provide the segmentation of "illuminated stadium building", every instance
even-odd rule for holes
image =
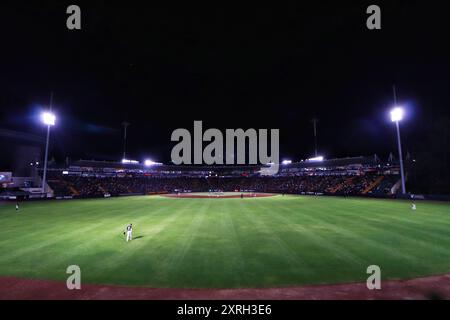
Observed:
[[[246,191],[272,193],[327,195],[340,195],[394,197],[400,188],[399,168],[396,163],[381,162],[375,155],[374,157],[359,157],[317,161],[311,160],[283,164],[276,176],[264,176],[264,166],[177,166],[146,162],[142,164],[133,161],[109,162],[79,160],[62,167],[53,165],[48,168],[48,188],[50,196],[56,198],[77,198],[170,193],[201,192],[242,192]],[[21,191],[17,195],[24,197],[39,197],[39,181],[35,181],[35,188],[15,185]],[[38,176],[42,177],[42,167],[38,167]],[[9,197],[14,193],[8,193]]]

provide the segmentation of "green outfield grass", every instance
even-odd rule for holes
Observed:
[[[65,280],[67,265],[79,265],[82,269],[82,283],[109,284],[137,286],[191,288],[217,288],[266,287],[363,281],[367,279],[366,268],[373,264],[381,266],[383,279],[409,278],[450,272],[450,205],[445,203],[418,203],[418,211],[412,212],[409,202],[388,200],[352,199],[325,197],[278,196],[270,198],[242,199],[173,199],[154,196],[68,201],[29,202],[21,205],[20,213],[15,213],[14,204],[0,205],[0,276],[15,276],[31,278]],[[124,242],[123,230],[128,223],[133,223],[135,240],[129,243]]]

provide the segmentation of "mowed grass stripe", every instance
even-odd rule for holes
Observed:
[[[298,250],[308,264],[313,265],[315,274],[305,279],[301,279],[303,283],[320,283],[331,282],[333,277],[328,279],[327,276],[332,274],[341,268],[340,277],[347,281],[355,277],[355,273],[365,274],[365,269],[360,266],[365,266],[365,261],[358,256],[347,247],[335,243],[333,233],[327,237],[323,237],[316,231],[318,226],[323,230],[324,226],[321,220],[317,219],[311,219],[305,214],[299,215],[300,210],[295,212],[295,216],[300,219],[302,223],[307,225],[303,226],[298,222],[293,220],[292,216],[283,211],[283,207],[279,203],[274,218],[279,220],[291,230],[292,239],[292,243],[296,244],[304,242],[306,237],[313,240],[313,246],[305,249],[303,248]]]
[[[239,206],[238,217],[242,219],[241,226],[239,227],[246,236],[245,241],[242,245],[242,253],[246,258],[247,268],[253,272],[245,272],[244,287],[256,287],[261,286],[261,279],[264,278],[264,286],[268,287],[280,285],[286,285],[295,279],[303,278],[307,278],[315,275],[315,271],[307,264],[305,260],[292,245],[281,236],[282,230],[273,220],[273,225],[267,223],[263,213],[258,208],[257,204],[261,199],[245,199],[242,201],[236,199],[235,201]]]
[[[301,251],[294,248],[293,244],[283,238],[282,231],[285,224],[279,224],[272,216],[277,213],[271,210],[264,212],[259,209],[259,199],[248,199],[246,204],[243,208],[244,217],[247,219],[246,223],[253,226],[257,229],[253,237],[253,244],[250,248],[258,249],[258,252],[250,252],[249,256],[253,258],[253,268],[259,268],[260,272],[265,278],[268,286],[274,285],[281,282],[281,284],[286,285],[292,277],[305,279],[314,276],[315,272],[304,258]],[[259,281],[257,273],[253,278],[252,286],[256,286]],[[272,265],[271,272],[267,272],[266,265]],[[265,261],[265,265],[261,265],[260,260]]]
[[[197,235],[192,244],[195,255],[202,258],[191,259],[190,263],[196,271],[195,276],[202,279],[199,283],[198,279],[192,278],[191,284],[197,287],[222,287],[226,284],[236,287],[241,286],[245,277],[247,271],[245,257],[242,253],[242,235],[237,225],[241,224],[239,221],[237,209],[235,203],[227,202],[224,206],[222,201],[218,199],[208,201],[209,207],[207,211],[208,219],[197,231]]]

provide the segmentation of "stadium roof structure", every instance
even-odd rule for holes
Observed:
[[[125,164],[121,162],[109,161],[85,160],[78,160],[70,163],[69,167],[78,167],[123,169],[151,171],[194,171],[198,170],[203,171],[226,171],[231,170],[252,171],[259,170],[265,165],[160,165],[148,167],[140,163],[129,163]],[[376,156],[360,156],[358,157],[352,157],[332,159],[327,159],[319,162],[313,161],[308,161],[294,162],[290,164],[282,165],[281,169],[298,168],[310,168],[333,167],[357,165],[376,165],[380,164],[380,159]]]
[[[125,164],[121,162],[102,161],[90,160],[79,160],[71,163],[70,166],[85,167],[102,168],[127,169],[160,171],[189,171],[200,170],[204,171],[213,170],[225,170],[236,169],[252,171],[253,170],[259,170],[262,165],[161,165],[148,167],[143,164],[129,163]]]
[[[286,165],[286,167],[291,168],[306,168],[329,167],[347,166],[352,165],[376,165],[380,162],[376,156],[360,156],[358,157],[339,158],[335,159],[327,159],[319,162],[313,161],[305,161],[293,163],[289,165]]]

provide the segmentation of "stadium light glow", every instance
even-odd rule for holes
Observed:
[[[144,165],[147,167],[155,166],[160,165],[162,165],[162,163],[155,162],[149,159],[148,159],[144,161]]]
[[[282,163],[283,165],[287,165],[292,164],[292,161],[290,160],[283,160]]]
[[[122,164],[139,164],[139,161],[126,159],[122,159]]]
[[[43,112],[41,116],[42,120],[42,122],[46,125],[50,126],[54,126],[56,122],[56,117],[53,113],[49,112]]]
[[[402,121],[404,116],[404,112],[403,108],[399,107],[396,107],[390,112],[391,116],[391,121],[393,122],[397,122]]]
[[[324,161],[324,157],[323,156],[320,156],[316,157],[310,158],[306,161],[313,162],[320,162]]]

